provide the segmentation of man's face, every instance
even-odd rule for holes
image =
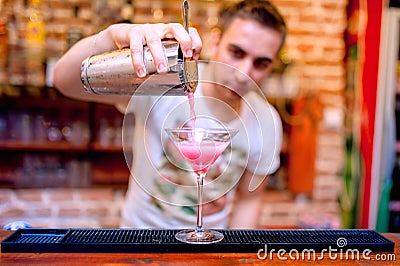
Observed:
[[[253,20],[238,18],[235,18],[228,28],[224,31],[219,40],[214,46],[214,54],[212,60],[226,64],[232,67],[220,67],[215,70],[215,78],[218,82],[223,84],[231,89],[224,92],[225,97],[232,98],[239,97],[239,95],[243,95],[247,92],[255,89],[254,82],[259,86],[270,72],[273,66],[273,62],[279,50],[282,39],[281,34],[274,30],[264,26]]]

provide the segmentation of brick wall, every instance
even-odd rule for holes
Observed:
[[[261,219],[261,224],[267,227],[295,227],[300,226],[302,220],[314,221],[319,219],[323,223],[322,215],[332,222],[325,226],[335,227],[340,226],[340,209],[337,199],[342,187],[341,171],[344,164],[344,123],[343,119],[344,105],[344,92],[346,84],[346,69],[344,61],[345,51],[345,43],[343,37],[347,24],[346,12],[347,0],[272,0],[287,19],[289,31],[286,47],[287,55],[292,60],[292,65],[286,76],[297,81],[297,94],[292,91],[287,93],[294,97],[311,94],[317,95],[322,107],[322,118],[318,127],[317,149],[316,154],[314,184],[312,198],[303,198],[301,194],[298,198],[294,198],[290,193],[280,193],[270,192],[266,195],[263,215]]]
[[[307,201],[294,201],[290,194],[276,195],[272,192],[265,200],[264,214],[261,218],[261,224],[272,227],[282,225],[293,226],[297,225],[302,214],[325,212],[339,216],[337,197],[341,187],[341,178],[340,174],[343,164],[343,127],[344,93],[346,78],[344,61],[345,47],[343,36],[346,25],[346,0],[273,0],[288,21],[289,33],[285,49],[293,64],[288,75],[297,79],[298,94],[306,94],[310,92],[316,92],[323,107],[322,118],[318,131],[317,158],[315,162],[316,173],[312,199]],[[107,188],[86,189],[26,189],[22,190],[0,189],[0,224],[15,220],[25,220],[33,226],[72,227],[109,227],[118,226],[119,211],[124,191]],[[47,48],[56,55],[67,50],[67,32],[73,26],[80,28],[85,35],[91,33],[105,21],[102,17],[117,12],[111,8],[104,12],[100,12],[96,1],[78,0],[70,1],[44,0],[46,17],[49,21],[46,25],[47,35]],[[74,16],[77,5],[79,12]],[[113,3],[118,1],[108,1]]]
[[[119,227],[120,212],[119,213],[125,191],[124,189],[102,188],[72,189],[60,188],[55,188],[51,189],[0,189],[0,224],[4,225],[12,221],[23,220],[33,227],[114,227]]]

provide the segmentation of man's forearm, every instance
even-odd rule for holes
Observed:
[[[262,195],[257,195],[244,200],[238,199],[234,206],[233,212],[230,221],[229,228],[236,229],[254,229],[259,227],[260,217],[262,210]]]

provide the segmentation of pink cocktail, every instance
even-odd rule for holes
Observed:
[[[231,138],[238,132],[235,130],[224,128],[214,128],[208,129],[191,127],[187,128],[165,129],[171,139],[179,150],[182,155],[189,163],[197,176],[197,192],[198,196],[197,211],[197,225],[195,230],[184,230],[177,233],[175,237],[180,241],[187,243],[203,244],[219,242],[223,239],[223,235],[219,232],[212,230],[204,230],[202,223],[202,207],[203,203],[202,196],[202,192],[204,179],[209,168],[219,157],[231,142]]]
[[[199,142],[197,141],[187,141],[179,142],[177,146],[179,150],[183,156],[190,164],[193,170],[197,174],[207,173],[209,167],[213,164],[226,148],[229,144],[229,142],[220,142],[208,140]]]

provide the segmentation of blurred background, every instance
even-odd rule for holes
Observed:
[[[400,94],[398,78],[400,1],[367,0],[272,0],[287,20],[289,34],[273,73],[262,87],[266,99],[277,108],[284,126],[284,144],[281,153],[281,166],[275,174],[269,177],[265,193],[265,202],[259,224],[259,228],[372,228],[382,232],[400,232],[400,177],[397,154],[400,150],[396,140],[400,138],[400,130],[396,130],[400,105],[396,100]],[[80,39],[117,22],[147,23],[152,22],[181,22],[181,1],[146,0],[69,0],[0,0],[0,226],[20,219],[35,227],[118,227],[120,206],[128,184],[129,173],[122,150],[121,131],[123,116],[113,107],[94,103],[80,102],[65,98],[52,87],[51,78],[53,67],[58,58]],[[221,4],[232,1],[190,0],[191,26],[197,27],[203,40],[202,59],[208,59],[210,52],[209,42],[214,27],[218,21],[218,10]],[[134,126],[134,116],[125,120]]]

